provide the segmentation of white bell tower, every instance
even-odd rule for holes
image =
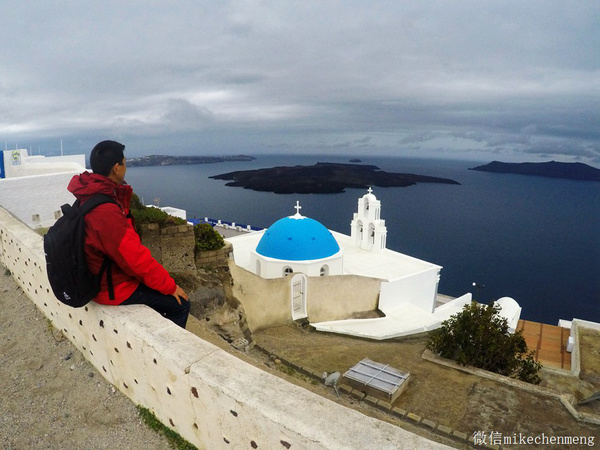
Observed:
[[[387,229],[385,225],[385,220],[380,219],[381,203],[372,193],[371,187],[369,187],[368,192],[358,200],[358,212],[354,214],[351,223],[351,239],[354,244],[362,249],[376,252],[380,252],[386,248],[386,241]]]

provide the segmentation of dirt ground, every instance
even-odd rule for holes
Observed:
[[[333,389],[326,387],[320,382],[297,371],[291,371],[274,364],[276,359],[288,361],[314,374],[338,372],[343,373],[364,358],[387,364],[411,375],[408,387],[393,405],[424,418],[470,436],[479,431],[486,433],[500,433],[504,436],[568,436],[593,436],[595,444],[600,446],[600,425],[578,422],[558,399],[543,395],[530,393],[508,385],[453,369],[425,360],[422,356],[425,349],[426,335],[386,341],[374,341],[314,331],[310,328],[293,325],[258,331],[252,336],[258,347],[245,353],[234,350],[222,337],[232,340],[236,335],[235,329],[225,325],[227,313],[216,312],[207,320],[195,321],[192,331],[253,364],[337,402],[451,446],[464,447],[459,441],[447,439],[440,433],[435,434],[423,427],[417,427],[409,421],[402,420],[344,394],[337,398]],[[581,400],[600,390],[600,332],[585,332],[581,337],[583,355],[581,377],[577,378],[565,371],[544,369],[541,375],[543,380],[540,386],[571,395],[577,400]],[[600,417],[600,401],[595,401],[576,409]],[[503,448],[521,448],[517,443]],[[265,349],[270,355],[256,349]]]
[[[46,318],[27,297],[0,264],[0,383],[2,390],[0,397],[0,448],[9,450],[36,449],[62,450],[67,449],[132,449],[146,450],[171,448],[166,440],[141,422],[135,405],[106,381],[71,343],[50,326]]]
[[[596,445],[600,445],[600,426],[577,422],[559,400],[541,395],[532,394],[510,386],[435,364],[422,358],[426,340],[424,336],[382,342],[366,340],[306,330],[293,325],[256,332],[254,336],[257,343],[280,357],[297,364],[315,373],[339,371],[343,373],[364,358],[390,365],[411,375],[408,386],[394,405],[449,428],[471,435],[475,432],[499,432],[506,436],[514,433],[532,436],[594,436]],[[586,381],[565,374],[549,373],[544,372],[542,385],[572,394],[581,399],[600,389],[600,384],[593,385]],[[596,401],[578,410],[600,415],[600,402]],[[588,372],[598,381],[597,366],[593,366]],[[594,344],[596,349],[600,349],[600,339],[588,339]],[[335,400],[334,392],[330,390],[326,393]],[[595,358],[595,364],[599,363],[600,359]]]

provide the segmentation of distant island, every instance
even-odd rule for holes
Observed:
[[[254,157],[245,155],[225,156],[181,156],[159,155],[151,155],[140,157],[128,158],[126,162],[129,167],[167,166],[176,165],[186,165],[207,164],[234,161],[251,161],[255,159]]]
[[[540,163],[507,163],[495,161],[488,164],[468,169],[473,170],[501,173],[507,173],[529,175],[576,180],[589,181],[600,181],[600,169],[598,169],[583,163],[565,163],[553,161]]]
[[[210,177],[214,179],[225,180],[234,180],[226,184],[226,186],[244,187],[246,189],[284,194],[333,193],[341,193],[347,188],[361,188],[365,189],[370,186],[389,187],[404,187],[413,185],[417,183],[442,183],[456,185],[460,184],[453,180],[413,174],[399,173],[388,173],[373,165],[366,165],[331,163],[318,163],[312,166],[282,166],[262,169],[230,172]]]

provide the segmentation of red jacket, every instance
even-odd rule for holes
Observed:
[[[85,249],[87,262],[91,272],[98,274],[106,254],[112,261],[112,278],[114,289],[114,300],[109,299],[106,277],[102,277],[100,291],[94,301],[101,304],[118,305],[127,299],[141,283],[166,295],[172,295],[176,289],[176,283],[166,270],[152,257],[148,248],[141,244],[140,238],[133,226],[132,220],[128,217],[131,197],[134,191],[128,184],[118,185],[107,177],[88,172],[73,177],[67,189],[83,203],[93,195],[98,193],[107,194],[116,200],[119,204],[109,203],[101,204],[85,216],[86,228]]]

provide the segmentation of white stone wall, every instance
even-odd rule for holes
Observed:
[[[75,198],[67,189],[67,185],[73,176],[82,171],[12,178],[0,179],[0,206],[9,211],[31,228],[48,227],[52,225],[60,215],[60,205],[67,203],[73,203]]]
[[[27,149],[17,149],[15,150],[5,150],[0,157],[3,157],[5,173],[4,175],[7,179],[15,177],[31,176],[63,172],[82,172],[85,168],[85,154],[48,157],[40,155],[28,155]]]
[[[101,374],[134,402],[148,408],[164,423],[201,449],[253,448],[276,449],[349,449],[446,448],[441,445],[412,434],[402,429],[351,410],[258,369],[171,323],[144,306],[108,307],[92,303],[83,308],[73,309],[58,302],[51,293],[46,274],[42,238],[0,207],[0,261],[8,269],[27,295],[58,329],[79,349]]]
[[[317,260],[305,260],[297,261],[279,260],[262,256],[255,251],[251,251],[250,257],[251,261],[250,268],[255,269],[253,273],[265,279],[270,279],[283,278],[285,269],[289,269],[292,272],[299,272],[311,277],[320,277],[322,268],[326,271],[326,275],[342,275],[343,271],[343,253],[341,251],[330,257]]]
[[[306,311],[311,322],[348,319],[353,313],[371,311],[377,308],[381,281],[377,279],[350,275],[345,276],[307,277],[305,286],[306,302]],[[295,273],[283,278],[266,279],[258,277],[231,261],[229,265],[230,271],[235,282],[232,287],[234,296],[241,302],[244,308],[249,328],[252,331],[289,324],[293,321],[292,304],[292,283]]]
[[[381,286],[381,293],[379,302],[381,310],[389,310],[395,307],[406,303],[410,303],[420,308],[428,313],[433,313],[435,306],[435,300],[437,293],[437,287],[439,279],[439,269],[435,266],[414,274],[395,280],[387,282],[383,282]]]

